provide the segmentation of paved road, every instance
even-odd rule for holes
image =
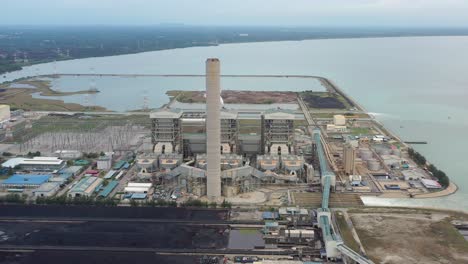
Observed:
[[[251,255],[281,255],[288,256],[294,254],[294,251],[290,250],[283,250],[267,249],[263,250],[235,249],[178,249],[156,248],[145,248],[123,247],[104,247],[82,246],[40,246],[18,245],[0,245],[0,250],[8,251],[29,250],[36,250],[59,251],[83,251],[87,252],[91,251],[118,252],[143,252],[166,253],[191,253],[195,254],[199,253],[210,254],[221,254],[223,255],[228,254]],[[319,254],[319,250],[317,250],[316,254]]]

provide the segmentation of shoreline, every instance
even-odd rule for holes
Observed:
[[[380,195],[374,197],[386,198],[397,198],[418,199],[436,198],[448,196],[453,194],[458,191],[458,186],[449,178],[450,181],[448,186],[445,188],[435,192],[420,194],[414,194],[413,198],[408,197],[407,193],[384,193]],[[340,89],[334,82],[329,79],[325,77],[320,77],[324,80],[330,84],[335,91],[345,98],[353,103],[355,107],[364,112],[369,113],[359,103]],[[399,142],[406,148],[412,148],[408,144],[404,142],[401,138],[387,128],[371,114],[367,114],[371,117],[372,121],[376,123],[379,127],[381,129],[390,136],[394,138]],[[391,197],[386,197],[386,195],[390,196]]]
[[[198,45],[192,46],[171,48],[159,49],[145,51],[111,55],[86,57],[76,58],[56,59],[48,61],[43,61],[35,63],[29,63],[25,65],[22,65],[20,70],[11,71],[5,72],[0,72],[0,75],[4,75],[21,71],[26,67],[31,67],[36,65],[47,64],[57,61],[61,62],[65,61],[69,61],[85,59],[100,58],[114,57],[148,53],[151,52],[157,52],[175,50],[193,48],[197,48],[214,47],[226,45],[247,44],[264,43],[287,42],[301,42],[306,41],[329,40],[350,40],[357,39],[355,40],[366,39],[377,39],[400,38],[425,38],[448,37],[468,37],[468,33],[464,34],[425,34],[417,35],[419,34],[398,35],[376,36],[352,36],[348,37],[344,36],[334,37],[324,37],[308,38],[293,40],[276,40],[254,41],[248,41],[230,42],[214,44]],[[0,79],[0,84],[4,84],[4,81]]]
[[[86,94],[93,94],[98,93],[98,91],[84,90],[73,92],[60,92],[52,89],[50,83],[51,82],[40,80],[34,80],[35,76],[30,78],[21,80],[13,83],[25,86],[24,87],[12,88],[4,84],[0,84],[0,88],[3,90],[0,94],[1,98],[0,101],[1,103],[10,105],[10,107],[31,111],[46,111],[50,110],[55,111],[69,111],[73,112],[82,111],[80,112],[95,111],[105,112],[110,111],[104,107],[96,106],[86,106],[75,103],[67,103],[63,100],[57,99],[63,96]],[[41,96],[51,98],[37,98],[33,96],[38,93]]]
[[[35,106],[30,106],[30,110],[40,110],[44,111],[51,110],[49,107],[54,105],[61,108],[52,110],[53,111],[80,111],[84,112],[101,111],[110,111],[98,106],[86,107],[80,104],[73,104],[65,103],[61,100],[56,100],[40,98],[33,98],[31,94],[39,92],[43,95],[50,96],[65,96],[73,94],[91,93],[94,91],[82,91],[67,93],[58,93],[51,89],[50,84],[43,81],[33,81],[29,78],[15,83],[25,84],[33,86],[36,88],[6,88],[7,91],[13,91],[17,92],[12,95],[14,100],[15,96],[24,96],[25,94],[30,97],[28,101],[35,101],[40,102]],[[227,77],[276,78],[304,78],[317,79],[321,81],[323,86],[330,92],[335,92],[344,98],[358,110],[367,113],[366,109],[350,96],[343,91],[336,83],[326,77],[311,75],[235,75],[221,75]],[[450,179],[450,184],[444,189],[435,192],[420,194],[414,194],[414,198],[422,199],[429,198],[434,198],[447,196],[456,193],[459,188]],[[398,141],[404,147],[409,148],[410,146],[406,143],[397,135],[388,129],[372,115],[369,115],[374,123],[385,133]],[[53,75],[43,75],[32,77],[35,78],[42,76],[105,76],[127,76],[127,74],[57,74]],[[182,77],[205,77],[205,75],[195,74],[159,74],[147,75],[143,74],[138,76]],[[384,193],[375,197],[390,198],[408,198],[409,194],[405,193]],[[37,106],[44,106],[45,103],[45,110]],[[18,108],[22,108],[13,104],[11,104]],[[177,93],[177,90],[172,91]],[[271,93],[272,91],[267,91]]]

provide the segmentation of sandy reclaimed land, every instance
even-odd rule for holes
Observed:
[[[451,213],[417,209],[368,208],[349,210],[348,212],[359,237],[369,257],[377,263],[391,264],[395,263],[402,264],[406,263],[410,264],[468,263],[468,243],[450,222],[454,217]]]
[[[415,193],[414,198],[432,198],[446,196],[450,195],[454,193],[458,190],[458,186],[454,183],[451,180],[449,186],[445,189],[440,191],[429,193],[420,194],[416,194]]]

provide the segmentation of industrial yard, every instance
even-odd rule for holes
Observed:
[[[258,255],[277,255],[296,261],[340,262],[353,260],[364,264],[377,262],[392,263],[392,258],[383,259],[379,248],[367,248],[373,237],[366,230],[381,229],[380,220],[395,228],[400,218],[386,215],[372,216],[357,213],[364,205],[360,197],[366,195],[389,197],[419,197],[445,195],[456,190],[443,173],[428,162],[409,145],[387,130],[329,81],[322,79],[328,92],[278,92],[220,91],[219,59],[207,59],[207,93],[195,91],[173,91],[171,103],[150,112],[118,113],[94,112],[46,112],[13,110],[2,124],[0,152],[3,158],[0,180],[0,200],[4,204],[19,203],[17,207],[8,204],[8,210],[0,210],[1,249],[20,247],[39,250],[38,255],[47,254],[38,247],[45,245],[57,250],[102,250],[134,248],[146,259],[145,250],[155,248],[166,254],[177,252],[186,254],[199,253],[210,263],[209,253],[222,257],[212,263],[220,263],[224,257],[233,263],[252,263]],[[352,222],[371,260],[354,244],[348,245],[349,236],[333,208],[355,208],[348,211]],[[31,256],[26,253],[22,258],[26,263]],[[458,259],[453,254],[447,260]],[[52,223],[41,219],[55,219]],[[272,263],[279,258],[268,258]]]

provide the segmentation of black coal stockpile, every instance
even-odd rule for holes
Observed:
[[[50,218],[56,217],[63,218],[85,217],[94,218],[112,218],[135,219],[166,219],[194,221],[202,221],[206,220],[215,221],[217,220],[222,221],[227,219],[228,211],[224,210],[195,209],[167,207],[110,207],[88,206],[73,206],[51,205],[0,205],[0,217],[35,217],[39,218],[43,217]]]

